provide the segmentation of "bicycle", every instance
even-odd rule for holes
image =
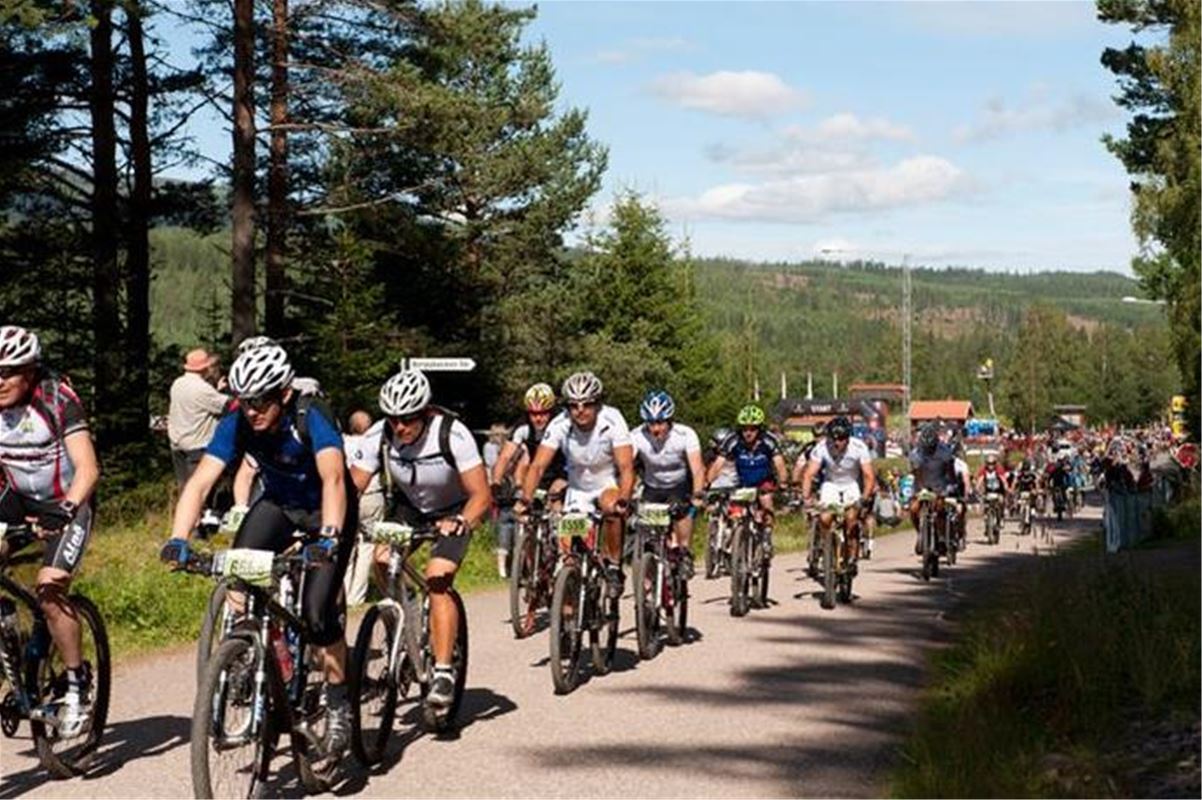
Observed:
[[[15,735],[22,720],[28,720],[40,763],[55,777],[64,779],[83,774],[90,767],[107,721],[111,687],[111,662],[106,628],[97,607],[83,595],[73,592],[69,598],[81,623],[84,684],[90,686],[90,709],[88,721],[73,735],[63,735],[59,714],[68,687],[65,665],[58,647],[53,643],[45,616],[36,597],[7,573],[18,552],[39,539],[29,525],[11,525],[0,522],[0,686],[7,685],[8,689],[0,703],[0,730],[8,739]]]
[[[538,612],[549,606],[559,554],[558,541],[554,532],[558,512],[545,508],[545,502],[563,499],[562,492],[549,498],[545,490],[539,488],[534,494],[532,506],[525,520],[518,522],[513,551],[513,564],[509,580],[510,617],[515,638],[520,639],[535,633]]]
[[[384,589],[385,597],[370,608],[361,623],[350,661],[348,689],[352,702],[352,749],[366,767],[380,763],[393,730],[398,702],[407,698],[414,687],[423,700],[430,689],[435,660],[430,638],[430,603],[426,580],[411,559],[423,543],[436,541],[442,534],[434,523],[417,526],[385,521],[373,524],[368,538],[377,545],[387,545],[390,550]],[[425,705],[422,716],[427,731],[444,734],[456,720],[464,695],[468,665],[469,640],[466,610],[460,594],[452,587],[447,592],[457,609],[459,622],[452,658],[456,676],[452,703],[441,711]]]
[[[731,548],[733,525],[726,511],[726,501],[730,495],[730,490],[713,490],[706,495],[707,509],[707,540],[705,554],[705,579],[712,579],[730,573]]]
[[[849,605],[853,600],[852,583],[858,571],[857,558],[853,555],[851,543],[853,539],[846,527],[846,507],[840,503],[832,503],[807,510],[810,524],[810,552],[811,570],[816,580],[820,574],[823,587],[823,594],[820,603],[823,609],[833,609],[838,601]],[[824,535],[820,530],[820,514],[832,514],[833,521]],[[862,530],[861,523],[857,522],[857,528]]]
[[[687,623],[688,605],[688,582],[681,570],[681,553],[679,548],[671,548],[669,544],[673,522],[691,512],[691,503],[640,503],[635,511],[636,545],[633,574],[636,626],[640,657],[649,660],[660,651],[660,630],[665,632],[668,643],[675,646],[683,642]]]
[[[227,588],[225,580],[217,580],[208,599],[198,638],[196,665],[197,685],[201,685],[207,664],[216,648],[232,630],[234,616],[230,613],[226,599]],[[216,534],[236,534],[247,512],[247,508],[234,506],[221,516],[216,525],[205,538],[210,538]],[[206,508],[202,515],[202,526],[211,510]],[[209,524],[213,524],[210,517]]]
[[[767,607],[770,561],[765,550],[766,533],[756,514],[758,504],[759,490],[754,487],[744,487],[732,491],[724,511],[733,523],[731,566],[731,586],[730,615],[737,617],[745,616],[751,607],[762,608]]]
[[[955,501],[924,488],[916,495],[919,502],[919,538],[922,543],[922,564],[921,573],[923,580],[928,580],[939,575],[939,560],[941,553],[947,558],[950,566],[956,561],[956,548],[952,532],[954,528],[956,509]]]
[[[572,511],[563,513],[558,519],[556,533],[562,553],[561,563],[555,578],[550,611],[550,670],[556,694],[567,694],[579,684],[584,633],[588,633],[593,674],[605,675],[612,666],[619,630],[619,599],[609,596],[605,565],[597,550],[597,539],[604,516],[598,512],[585,513]]]
[[[987,542],[994,545],[998,544],[1003,527],[1003,506],[1004,500],[1001,494],[994,492],[986,492],[984,496],[984,520],[985,534]]]
[[[313,562],[302,553],[299,531],[296,540],[282,555],[269,550],[235,548],[212,553],[191,553],[179,571],[225,580],[227,591],[240,593],[243,607],[228,635],[220,642],[206,667],[204,679],[196,695],[191,732],[191,765],[195,797],[261,797],[281,731],[289,731],[293,759],[302,786],[309,794],[327,791],[340,762],[339,753],[328,751],[325,745],[326,702],[318,648],[308,642],[308,628],[301,615],[307,569]]]
[[[1053,510],[1056,516],[1058,522],[1063,520],[1065,514],[1068,509],[1068,500],[1065,488],[1062,486],[1054,486],[1052,492]]]
[[[1020,528],[1019,534],[1022,536],[1030,535],[1032,531],[1034,516],[1034,504],[1031,492],[1022,490],[1019,494],[1019,504],[1018,504]]]

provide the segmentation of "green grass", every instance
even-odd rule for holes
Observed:
[[[933,683],[925,694],[915,729],[901,750],[902,762],[891,777],[890,794],[899,797],[955,797],[1140,796],[1140,786],[1127,782],[1133,765],[1123,759],[1123,735],[1134,720],[1197,720],[1201,711],[1199,574],[1196,569],[1165,571],[1144,566],[1132,559],[1100,559],[1094,554],[1070,553],[1043,561],[1016,584],[994,594],[969,613],[956,645],[933,656]]]

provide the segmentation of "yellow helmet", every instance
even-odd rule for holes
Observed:
[[[553,389],[547,383],[538,383],[531,386],[524,395],[524,402],[525,408],[528,412],[551,411],[555,407],[556,399]]]

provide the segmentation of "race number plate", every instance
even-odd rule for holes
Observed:
[[[666,527],[671,523],[670,507],[668,504],[656,503],[644,503],[639,505],[638,512],[638,522],[649,527]]]
[[[272,551],[246,548],[228,549],[220,555],[225,557],[214,561],[215,572],[228,577],[234,577],[256,586],[266,587],[271,585],[273,563],[276,554]]]
[[[395,522],[381,521],[374,524],[371,529],[371,542],[378,544],[385,544],[403,546],[408,544],[412,536],[413,530],[411,526]]]
[[[743,487],[734,491],[731,496],[732,501],[742,503],[750,503],[756,501],[758,491],[755,487]]]
[[[557,533],[560,538],[565,539],[583,538],[588,535],[590,527],[590,520],[587,514],[569,513],[563,515],[559,520],[557,526]]]

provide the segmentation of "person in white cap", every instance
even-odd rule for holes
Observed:
[[[188,352],[183,365],[184,371],[171,385],[167,427],[174,473],[178,487],[182,488],[199,463],[231,398],[219,390],[221,379],[219,358],[198,347]]]

